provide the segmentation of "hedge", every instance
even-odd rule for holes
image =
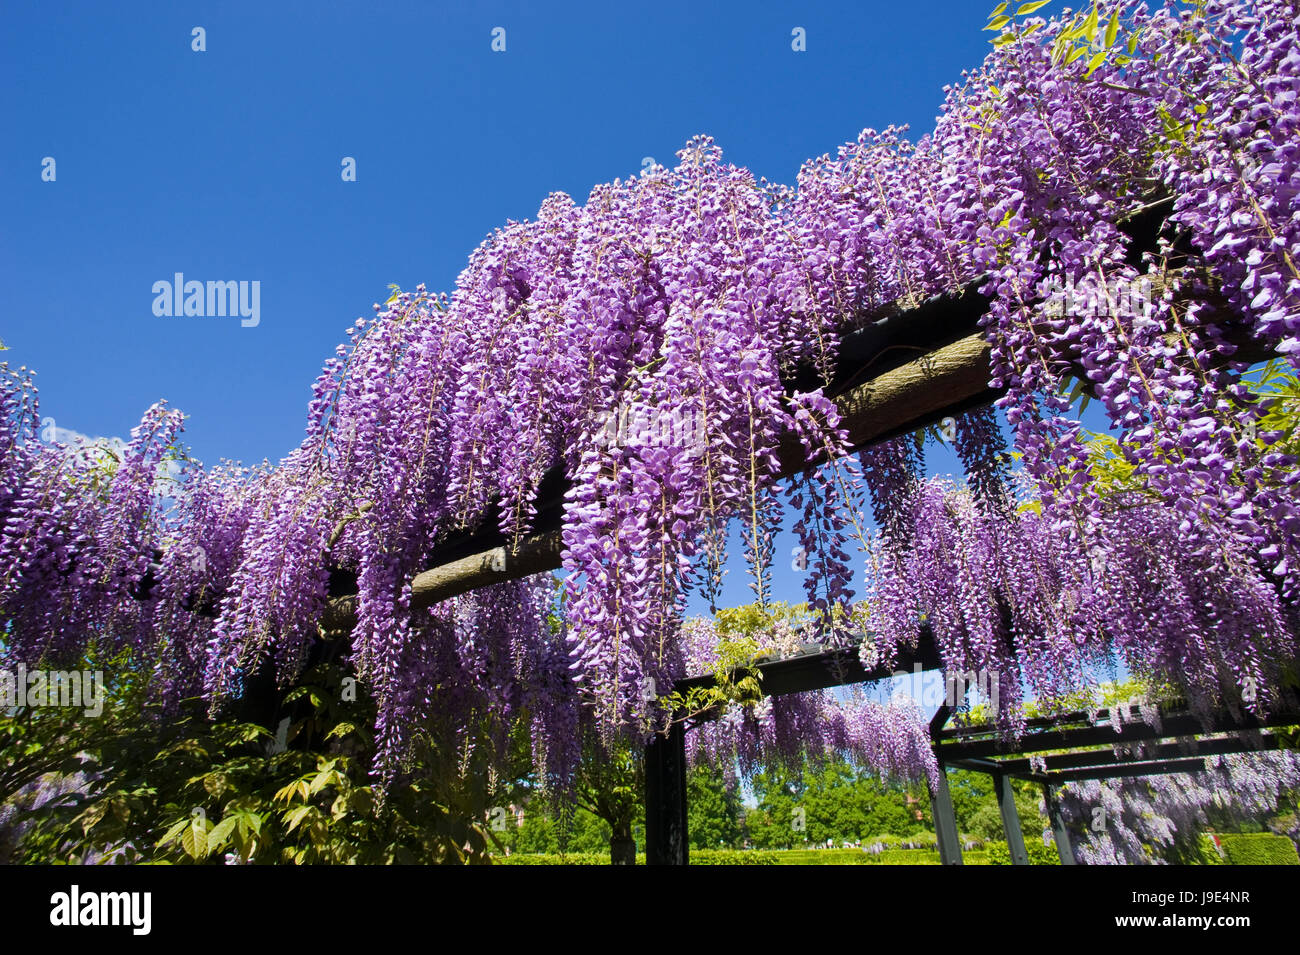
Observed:
[[[926,849],[890,849],[880,852],[875,858],[875,863],[883,865],[940,865],[940,858],[938,852]]]
[[[772,851],[748,850],[691,850],[689,854],[690,865],[781,865],[780,853]]]
[[[1055,846],[1047,846],[1037,840],[1026,840],[1025,844],[1030,864],[1035,865],[1060,865],[1059,855]],[[987,854],[988,864],[995,865],[1011,865],[1011,859],[1009,847],[1005,841],[987,842],[985,847]]]
[[[1300,865],[1300,856],[1294,843],[1286,836],[1270,833],[1250,833],[1248,834],[1220,834],[1219,838],[1229,865]]]
[[[690,865],[781,865],[780,853],[763,851],[716,850],[691,850],[689,857]],[[558,854],[547,854],[518,853],[508,856],[496,856],[493,860],[494,864],[519,865],[610,865],[609,853],[569,853],[562,857]],[[645,865],[645,855],[639,852],[636,859],[638,865]]]
[[[516,865],[610,865],[610,856],[608,852],[602,853],[569,853],[562,856],[555,853],[515,853],[508,856],[497,855],[493,857],[493,864]],[[636,863],[644,865],[644,855],[638,854]]]
[[[874,861],[869,854],[859,849],[847,849],[792,850],[779,852],[780,864],[795,865],[839,865],[868,864]]]

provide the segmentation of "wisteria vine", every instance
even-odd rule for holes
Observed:
[[[481,728],[502,749],[510,726],[529,721],[540,773],[559,782],[572,768],[576,720],[588,713],[607,740],[656,725],[656,690],[680,675],[685,600],[695,587],[717,599],[729,529],[741,525],[758,600],[769,600],[774,536],[789,513],[807,561],[807,594],[824,643],[843,643],[860,560],[866,564],[872,659],[889,661],[930,627],[948,667],[998,675],[1001,722],[1013,733],[1023,692],[1058,696],[1085,679],[1090,663],[1119,653],[1139,674],[1183,687],[1197,705],[1272,706],[1296,646],[1300,569],[1299,467],[1258,424],[1265,410],[1241,383],[1244,370],[1263,355],[1300,364],[1300,29],[1291,0],[1208,0],[1197,5],[1106,0],[1074,16],[1003,18],[993,53],[949,89],[935,130],[912,142],[903,129],[866,130],[853,142],[803,165],[793,190],[757,179],[702,136],[687,143],[675,165],[595,187],[583,205],[553,193],[532,221],[507,223],[472,254],[451,295],[400,291],[353,327],[314,385],[304,443],[273,469],[171,467],[182,417],[161,404],[148,411],[120,459],[91,462],[40,441],[31,376],[5,367],[0,399],[0,606],[5,655],[28,660],[74,657],[90,648],[131,648],[152,660],[164,698],[201,691],[218,707],[267,664],[287,683],[305,664],[339,573],[357,581],[349,661],[379,701],[379,775],[392,779],[418,727],[439,724],[451,739]],[[981,327],[991,349],[991,377],[1028,484],[1014,484],[996,416],[984,410],[961,417],[954,436],[971,490],[924,479],[917,445],[906,435],[863,450],[855,460],[827,388],[835,376],[840,338],[879,314],[974,286],[990,300]],[[564,592],[557,604],[543,579],[496,585],[427,610],[413,610],[411,582],[444,541],[492,521],[513,549],[535,529],[542,479],[557,467],[568,481],[562,517]],[[866,704],[834,711],[834,746],[913,775],[925,772],[914,736]],[[1069,390],[1076,380],[1103,406],[1141,491],[1117,496],[1097,489]],[[1135,257],[1124,226],[1155,209],[1165,215],[1152,250]],[[777,700],[756,739],[824,719]],[[777,452],[794,444],[804,451],[795,469]]]

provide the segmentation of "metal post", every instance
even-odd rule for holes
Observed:
[[[685,730],[681,722],[674,722],[667,737],[657,734],[647,748],[645,765],[646,849],[646,865],[689,865],[688,842]]]
[[[940,760],[938,784],[931,792],[931,805],[941,863],[945,865],[963,865],[962,851],[955,818],[955,814],[948,785],[945,764]]]
[[[1011,778],[1003,773],[991,773],[996,796],[1013,865],[1028,865],[1029,861],[1014,797],[1014,791]]]
[[[1073,852],[1069,833],[1064,821],[1054,787],[1049,783],[1042,783],[1045,801],[1056,847],[1061,865],[1077,865]]]

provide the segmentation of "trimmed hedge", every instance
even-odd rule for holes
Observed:
[[[783,853],[760,851],[717,850],[691,850],[689,857],[691,865],[780,865]],[[610,865],[609,853],[570,853],[562,857],[558,854],[536,854],[519,853],[508,856],[494,856],[493,864],[518,865]],[[635,860],[638,865],[645,865],[645,855],[639,852]]]
[[[775,865],[782,864],[780,857],[781,853],[771,851],[751,850],[691,850],[689,854],[690,865]]]
[[[792,850],[775,853],[779,857],[779,863],[789,865],[846,865],[869,864],[875,861],[869,854],[859,849]]]
[[[940,858],[937,851],[925,849],[888,849],[881,852],[874,860],[876,864],[887,865],[940,865]]]
[[[555,853],[515,853],[508,856],[497,855],[493,856],[493,864],[504,865],[610,865],[610,853],[604,853],[569,853],[562,856]],[[644,864],[644,855],[638,853],[637,864]]]
[[[1294,843],[1286,836],[1270,833],[1249,833],[1247,834],[1220,834],[1219,838],[1229,865],[1300,865],[1300,856]]]
[[[1060,865],[1059,855],[1055,846],[1047,846],[1038,840],[1026,840],[1026,850],[1031,865]],[[994,841],[986,843],[985,848],[989,865],[1011,865],[1011,858],[1009,848],[1005,841]]]

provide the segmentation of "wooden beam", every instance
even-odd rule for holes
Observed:
[[[1202,756],[1264,751],[1282,748],[1286,738],[1278,734],[1265,732],[1256,737],[1229,736],[1185,742],[1167,742],[1144,747],[1131,755],[1118,754],[1110,747],[1085,751],[1042,756],[1042,769],[1036,772],[1029,758],[1021,758],[990,761],[994,769],[1011,776],[1095,767],[1121,767],[1126,764]]]
[[[775,696],[805,692],[889,678],[898,670],[912,673],[917,665],[922,670],[935,670],[942,666],[931,631],[923,629],[916,648],[902,650],[895,665],[869,668],[862,663],[858,645],[760,662],[753,667],[759,672],[759,685],[764,696]],[[684,694],[693,689],[713,687],[717,682],[712,675],[700,675],[678,681],[673,689]]]
[[[883,372],[849,388],[835,400],[848,430],[851,447],[862,447],[888,433],[920,426],[953,410],[993,401],[998,394],[987,387],[989,347],[980,334],[973,334]],[[503,542],[435,566],[417,575],[412,582],[412,608],[419,609],[487,585],[516,579],[562,567],[563,542],[558,523],[562,513],[556,508],[538,525],[553,524],[529,536],[514,551]],[[806,466],[803,448],[792,436],[777,448],[782,478],[801,472]],[[326,614],[329,628],[344,628],[356,606],[353,598],[334,599]]]
[[[1221,712],[1207,722],[1189,713],[1162,715],[1160,731],[1143,722],[1126,722],[1117,730],[1108,724],[1045,729],[1029,733],[1011,746],[1010,753],[1021,754],[1130,742],[1162,740],[1174,737],[1226,733],[1297,725],[1300,721],[1300,712],[1283,711],[1261,719],[1244,715],[1239,721],[1226,712]],[[996,734],[974,739],[953,738],[946,730],[935,746],[936,755],[949,762],[994,757],[1008,753],[1008,747]]]
[[[1049,773],[1045,777],[1052,784],[1060,784],[1073,781],[1099,780],[1183,773],[1200,772],[1205,769],[1205,758],[1188,758],[1175,760],[1164,760],[1119,766],[1086,768]]]

